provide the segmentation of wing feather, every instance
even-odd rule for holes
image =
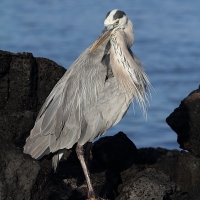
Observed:
[[[71,66],[55,86],[43,105],[39,113],[34,126],[24,148],[27,153],[31,154],[34,158],[38,158],[44,151],[45,153],[46,147],[42,149],[43,142],[47,142],[51,152],[55,152],[62,148],[70,148],[77,142],[81,135],[81,131],[83,112],[88,109],[87,106],[97,101],[99,93],[103,90],[106,78],[107,72],[107,68],[101,62],[103,55],[104,51],[100,48],[94,52],[90,52],[90,48],[87,48]],[[45,135],[49,139],[42,140]],[[41,147],[39,151],[37,147]],[[41,145],[38,145],[40,142],[41,139]]]

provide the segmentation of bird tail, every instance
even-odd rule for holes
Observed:
[[[52,161],[52,167],[54,170],[55,173],[59,162],[63,155],[66,150],[67,149],[62,149],[60,150],[53,156]]]
[[[29,154],[34,158],[36,159],[40,159],[41,158],[45,155],[49,154],[50,152],[49,144],[50,136],[51,135],[42,135],[38,129],[37,127],[40,127],[40,123],[42,122],[42,118],[36,122],[36,123],[34,127],[31,131],[31,132],[30,136],[26,139],[26,143],[24,147],[24,153]]]

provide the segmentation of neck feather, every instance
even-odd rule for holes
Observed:
[[[135,97],[139,104],[145,115],[146,113],[146,104],[148,101],[146,89],[150,87],[150,83],[144,71],[140,62],[132,53],[129,49],[124,31],[120,30],[112,34],[112,35],[110,39],[111,45],[111,52],[110,54],[111,58],[110,60],[113,73],[117,80],[119,85],[119,87],[128,97],[129,98],[133,99],[133,97]]]

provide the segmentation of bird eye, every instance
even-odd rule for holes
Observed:
[[[119,20],[118,19],[115,23],[117,26],[119,24]]]

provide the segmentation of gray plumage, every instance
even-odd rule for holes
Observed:
[[[123,11],[114,10],[108,13],[104,22],[105,28],[100,37],[96,42],[85,50],[75,61],[55,86],[42,107],[39,113],[30,135],[27,139],[24,148],[24,153],[30,154],[34,159],[39,159],[51,152],[55,154],[53,158],[53,165],[56,170],[58,162],[61,158],[64,150],[70,148],[76,143],[82,146],[88,141],[92,141],[97,137],[103,134],[112,126],[118,123],[122,118],[126,112],[134,98],[138,101],[140,106],[146,115],[147,91],[150,84],[140,62],[130,49],[134,40],[133,27],[131,22]]]

